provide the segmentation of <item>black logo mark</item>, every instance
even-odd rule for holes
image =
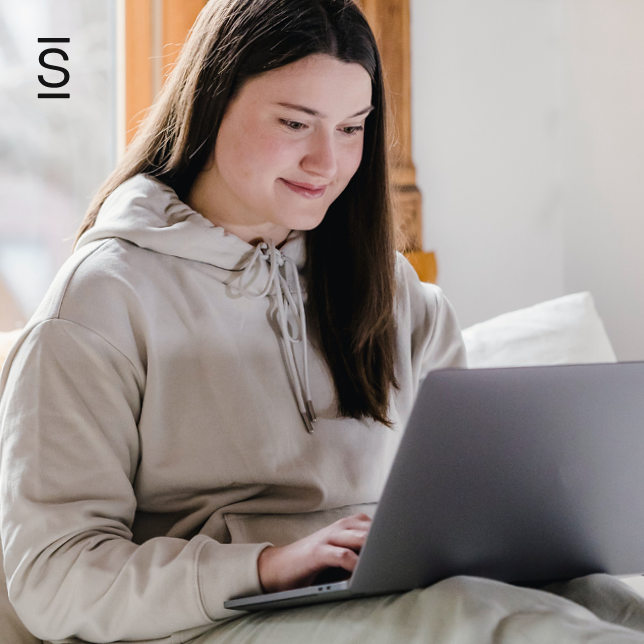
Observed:
[[[56,54],[61,56],[64,61],[70,60],[64,50],[57,48],[48,48],[41,52],[39,58],[40,65],[45,68],[57,71],[63,73],[63,79],[58,82],[50,82],[46,80],[42,74],[38,76],[39,82],[44,86],[50,88],[60,88],[65,86],[70,80],[70,73],[66,68],[48,63],[45,59],[49,54]],[[60,93],[51,92],[47,93],[39,93],[37,98],[70,98],[70,93]],[[38,43],[70,43],[70,38],[38,38]]]

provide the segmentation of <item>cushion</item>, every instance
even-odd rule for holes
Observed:
[[[616,357],[602,322],[596,310],[592,295],[588,292],[581,292],[545,302],[526,308],[507,313],[464,329],[463,336],[466,346],[469,368],[475,368],[551,365],[608,362],[616,362]]]

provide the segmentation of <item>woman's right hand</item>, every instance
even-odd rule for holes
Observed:
[[[340,520],[304,538],[286,546],[279,547],[269,546],[261,552],[258,561],[258,569],[261,586],[266,593],[277,592],[311,585],[318,574],[329,568],[342,568],[349,572],[353,572],[358,560],[358,556],[371,524],[371,519],[368,515],[361,513]]]

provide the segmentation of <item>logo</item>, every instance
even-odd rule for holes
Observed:
[[[45,79],[44,75],[38,75],[39,83],[45,87],[53,89],[59,89],[67,85],[70,79],[70,73],[66,68],[47,62],[46,57],[54,55],[59,55],[66,63],[69,59],[67,54],[64,50],[57,48],[47,48],[40,53],[39,62],[42,67],[64,74],[62,80],[54,82]],[[38,93],[38,98],[70,98],[70,93],[50,92]],[[70,38],[38,38],[38,43],[70,43]]]

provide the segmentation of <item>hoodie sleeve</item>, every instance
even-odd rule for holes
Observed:
[[[1,451],[1,531],[10,600],[27,628],[43,640],[58,640],[75,636],[91,643],[160,638],[185,629],[211,624],[214,620],[238,614],[222,609],[226,598],[261,592],[257,569],[257,557],[266,544],[221,544],[202,534],[188,540],[164,537],[154,538],[141,545],[133,544],[131,528],[137,504],[133,486],[140,455],[137,426],[142,397],[141,375],[127,357],[97,333],[69,320],[51,319],[40,323],[28,334],[13,359],[0,403]]]
[[[467,368],[467,361],[465,347],[457,317],[453,308],[440,287],[434,284],[421,282],[413,268],[403,255],[398,254],[398,268],[401,272],[411,325],[411,350],[416,382],[420,383],[430,371],[447,368]]]
[[[424,379],[429,371],[445,368],[467,368],[467,361],[465,347],[460,328],[454,309],[439,287],[433,284],[419,282],[420,286],[432,315],[431,330],[427,337],[423,352],[421,374]]]

